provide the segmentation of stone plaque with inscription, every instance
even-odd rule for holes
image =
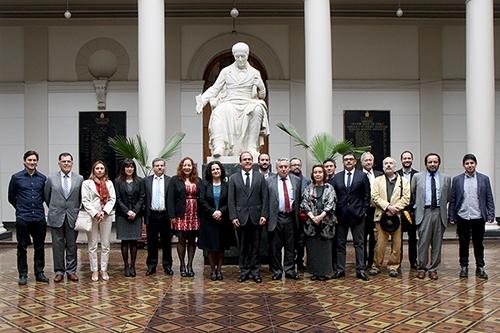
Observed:
[[[79,112],[79,157],[80,173],[86,180],[90,174],[92,164],[97,160],[101,160],[105,162],[107,166],[110,179],[114,180],[117,174],[119,163],[113,149],[108,143],[108,138],[118,135],[126,136],[126,111],[119,111],[117,112]]]
[[[390,149],[391,140],[390,133],[390,111],[367,110],[363,111],[355,110],[357,111],[345,110],[344,113],[344,139],[352,142],[354,146],[371,146],[371,151],[375,158],[374,169],[382,170],[382,163],[383,159],[391,154]]]

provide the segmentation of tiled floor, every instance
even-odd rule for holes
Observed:
[[[444,246],[439,281],[417,280],[405,263],[402,276],[394,279],[382,274],[365,283],[354,278],[352,263],[348,265],[349,273],[345,279],[322,282],[305,279],[297,281],[272,281],[264,267],[264,283],[258,285],[253,282],[237,283],[237,269],[233,266],[225,267],[225,280],[213,282],[203,276],[202,255],[198,252],[194,279],[180,277],[177,270],[172,278],[161,272],[146,278],[144,265],[146,253],[142,249],[138,259],[138,277],[124,278],[121,271],[121,256],[118,248],[112,249],[110,281],[90,282],[89,265],[85,249],[79,250],[79,283],[66,282],[45,284],[35,282],[31,275],[27,286],[17,286],[16,251],[12,245],[0,247],[0,332],[257,332],[496,332],[500,332],[500,264],[497,260],[500,248],[497,240],[486,241],[486,258],[489,281],[479,280],[471,274],[470,279],[459,279],[457,275],[457,242],[447,242]],[[46,274],[53,278],[50,248],[46,252]],[[347,259],[353,261],[352,245]]]

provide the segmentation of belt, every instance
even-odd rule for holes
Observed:
[[[166,210],[157,210],[151,209],[150,212],[159,213],[157,214],[164,213],[166,212]]]
[[[427,209],[441,208],[439,207],[441,206],[437,206],[433,208],[430,206],[432,205],[425,205],[424,208]]]

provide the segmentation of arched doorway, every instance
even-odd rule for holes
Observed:
[[[204,84],[203,91],[204,91],[211,87],[217,78],[221,70],[234,62],[234,59],[231,51],[226,51],[212,59],[206,68],[203,75]],[[205,164],[207,161],[207,157],[212,155],[209,148],[209,140],[208,125],[212,110],[210,105],[208,102],[203,111],[203,160]],[[267,105],[269,105],[268,101],[269,97],[269,92],[267,88],[267,73],[261,62],[254,56],[250,53],[248,60],[251,66],[257,69],[260,73],[265,86],[268,93],[265,100]],[[261,152],[264,153],[268,153],[268,137],[266,137]]]

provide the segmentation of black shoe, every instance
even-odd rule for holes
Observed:
[[[257,275],[258,276],[254,276],[253,279],[256,283],[262,283],[262,279],[261,276]]]
[[[148,267],[146,272],[145,275],[148,276],[156,273],[156,267],[152,266]]]
[[[467,278],[468,276],[468,267],[466,266],[462,266],[460,271],[459,276],[461,278]]]
[[[180,269],[180,273],[181,277],[188,277],[188,274],[185,267],[181,267]]]
[[[315,281],[319,279],[320,278],[316,275],[312,275],[310,278],[311,281]]]
[[[221,273],[220,271],[216,273],[217,277],[217,280],[222,281],[224,278],[222,272]]]
[[[192,268],[187,268],[187,272],[186,272],[188,277],[194,277],[195,275],[195,274]]]
[[[295,272],[291,271],[293,272],[290,272],[285,274],[285,278],[290,279],[297,280],[299,279],[299,275]]]
[[[398,273],[397,270],[390,270],[389,275],[389,276],[394,278],[398,277]]]
[[[248,275],[240,275],[239,279],[238,280],[239,284],[240,283],[247,281],[249,278],[249,276]]]
[[[321,281],[326,281],[327,279],[327,277],[325,276],[318,276],[318,280]]]
[[[218,279],[217,273],[216,272],[212,272],[210,275],[210,280],[215,281]]]
[[[49,283],[49,279],[43,274],[45,273],[37,273],[35,277],[36,281],[40,282]]]
[[[272,276],[272,280],[280,280],[282,279],[282,275],[280,274],[273,274]]]
[[[130,269],[128,265],[124,267],[124,275],[125,277],[129,277],[131,276],[130,273]]]
[[[170,275],[170,276],[174,274],[173,270],[172,269],[172,268],[167,266],[167,267],[164,268],[164,270],[165,274]]]
[[[484,267],[478,267],[476,270],[476,276],[482,279],[488,279],[488,276],[486,272],[485,271]]]
[[[345,272],[343,271],[337,271],[337,273],[336,271],[332,277],[334,279],[338,279],[342,277],[345,277]]]
[[[130,271],[129,269],[130,275],[130,277],[135,277],[136,275],[136,273],[135,266],[130,266]]]
[[[26,285],[28,280],[28,279],[27,275],[21,275],[19,276],[18,285]]]
[[[359,271],[361,272],[356,273],[356,278],[360,279],[364,281],[369,281],[369,279],[365,272],[363,271]]]

